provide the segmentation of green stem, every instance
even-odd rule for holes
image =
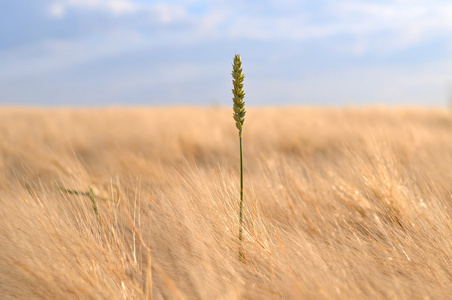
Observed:
[[[243,173],[242,152],[242,132],[240,129],[239,133],[240,141],[240,206],[239,221],[240,219],[239,237],[240,245],[239,256],[242,260],[243,255],[242,252],[243,229]]]
[[[91,197],[91,193],[89,192],[82,192],[74,190],[69,190],[56,185],[55,184],[55,188],[61,191],[65,192],[69,194],[85,196]],[[114,200],[107,198],[98,196],[94,194],[94,197],[95,195],[96,199],[106,201],[114,202]],[[92,193],[94,193],[93,191]]]
[[[98,220],[99,218],[97,204],[97,196],[95,195],[93,190],[91,186],[89,186],[89,197],[92,203],[92,206],[97,218]]]

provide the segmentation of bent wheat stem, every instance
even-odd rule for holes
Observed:
[[[83,192],[75,190],[72,190],[66,189],[56,185],[55,187],[59,190],[68,193],[66,194],[71,194],[76,195],[85,196],[89,197],[92,203],[92,207],[95,214],[98,219],[99,219],[98,207],[97,200],[112,201],[113,203],[113,200],[107,198],[101,197],[95,194],[93,189],[90,185],[89,187],[89,191],[87,192]]]

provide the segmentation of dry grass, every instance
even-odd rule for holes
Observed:
[[[384,109],[249,109],[244,135],[245,201],[244,264],[238,260],[238,139],[230,109],[189,108],[72,110],[68,109],[48,110],[2,108],[0,116],[0,298],[107,299],[136,298],[175,299],[449,299],[452,292],[452,221],[451,216],[452,118],[446,110]],[[99,220],[95,216],[89,197],[68,194],[56,189],[55,185],[86,192],[92,186],[97,195],[114,200],[98,202]]]

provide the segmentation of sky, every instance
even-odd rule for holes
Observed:
[[[160,1],[128,0],[0,0],[0,105],[65,106],[77,106],[136,105],[140,106],[193,105],[230,105],[232,101],[231,63],[235,53],[241,54],[245,76],[245,102],[249,105],[363,106],[372,105],[411,106],[444,106],[452,104],[452,0],[361,0],[260,0],[238,1],[176,0]]]

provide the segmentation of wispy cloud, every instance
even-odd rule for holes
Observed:
[[[48,5],[48,12],[50,16],[59,19],[64,18],[67,14],[71,13],[76,15],[80,18],[85,18],[87,14],[105,13],[118,18],[124,17],[128,17],[132,15],[144,15],[150,18],[150,22],[159,22],[163,24],[167,24],[186,20],[188,17],[187,9],[184,5],[167,3],[165,2],[152,2],[148,3],[144,2],[136,2],[129,0],[60,0],[60,1],[52,3]],[[129,19],[129,22],[133,24],[133,20]]]
[[[120,15],[133,13],[137,12],[141,8],[135,2],[126,0],[67,0],[65,1],[61,1],[50,4],[49,9],[50,15],[59,18],[64,17],[67,10],[70,10],[75,8],[89,10],[96,10],[105,11],[110,13],[114,15]]]
[[[452,20],[450,17],[452,10],[452,3],[441,1],[395,1],[369,2],[347,1],[334,5],[333,9],[338,18],[337,34],[343,33],[354,36],[358,39],[365,37],[368,40],[375,39],[373,45],[367,45],[368,48],[375,48],[379,51],[389,51],[403,49],[407,47],[419,44],[431,39],[439,37],[449,37],[452,33]]]

